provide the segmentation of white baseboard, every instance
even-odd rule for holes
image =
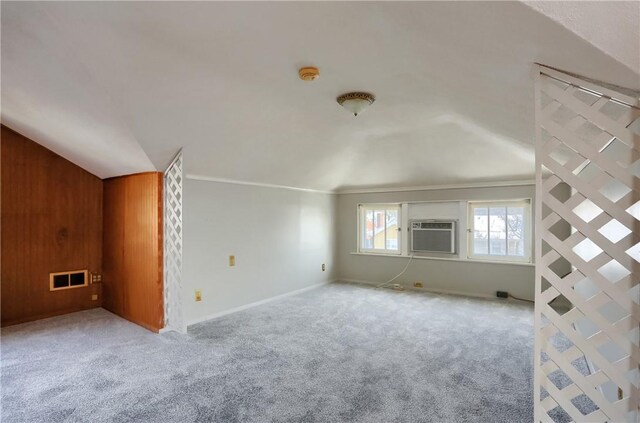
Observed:
[[[248,309],[291,296],[297,295],[304,292],[312,290],[337,281],[338,280],[332,280],[308,286],[304,288],[289,292],[265,299],[240,306],[220,312],[211,314],[193,319],[187,322],[187,326],[191,326],[191,325],[214,319],[231,314]]]
[[[426,287],[422,288],[415,288],[412,286],[406,286],[401,284],[405,289],[414,291],[419,292],[426,292],[460,296],[477,298],[490,299],[494,299],[498,298],[494,295],[461,291],[446,290]],[[336,281],[342,282],[362,284],[376,286],[380,284],[379,282],[375,282],[369,281],[340,278]]]

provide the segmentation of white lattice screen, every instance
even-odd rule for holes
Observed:
[[[640,377],[640,230],[640,113],[638,94],[628,90],[612,88],[539,66],[536,73],[536,153],[537,181],[536,210],[536,302],[535,413],[537,422],[638,422]]]
[[[186,328],[183,317],[181,292],[182,288],[182,194],[183,172],[183,155],[180,151],[165,172],[164,183],[164,291],[165,329],[186,332]]]

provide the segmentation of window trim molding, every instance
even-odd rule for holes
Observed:
[[[515,261],[504,261],[486,260],[468,259],[464,257],[439,257],[415,255],[412,256],[407,254],[397,255],[370,253],[352,251],[354,252],[349,252],[350,255],[359,256],[381,257],[402,258],[409,258],[413,257],[413,260],[428,260],[441,261],[456,262],[478,264],[508,265],[530,267],[536,266],[533,262]]]
[[[356,232],[357,242],[357,253],[393,256],[401,256],[403,251],[403,233],[402,229],[403,209],[403,204],[401,203],[391,202],[393,203],[359,203],[357,206],[357,228]],[[391,206],[398,209],[398,214],[397,222],[398,228],[398,246],[397,250],[381,249],[368,249],[362,247],[363,229],[362,225],[364,221],[364,212],[366,208],[382,208],[387,209]]]
[[[520,198],[522,199],[499,200],[489,200],[467,201],[467,259],[471,261],[487,261],[513,263],[533,263],[533,239],[532,198]],[[474,239],[473,234],[474,228],[473,219],[474,217],[473,208],[478,205],[482,208],[483,203],[487,207],[494,205],[504,205],[525,206],[524,245],[524,257],[512,256],[481,255],[473,253],[473,244]]]

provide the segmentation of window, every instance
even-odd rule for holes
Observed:
[[[399,204],[364,204],[359,206],[359,252],[370,252],[386,254],[401,254],[400,228],[401,216]]]
[[[469,258],[491,260],[520,261],[531,262],[530,214],[530,200],[495,202],[469,202]]]

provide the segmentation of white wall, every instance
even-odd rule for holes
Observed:
[[[458,210],[463,229],[466,223],[463,214],[467,207],[459,200],[489,200],[534,198],[534,186],[529,186],[336,195],[190,179],[185,179],[183,190],[183,251],[184,319],[191,323],[240,307],[335,279],[381,283],[396,275],[406,264],[407,258],[352,255],[356,250],[357,205],[361,203],[392,202],[447,201],[439,205],[412,206],[409,211],[412,216],[431,209]],[[534,292],[534,267],[526,265],[415,259],[399,282],[409,285],[416,281],[424,282],[425,288],[473,295],[494,296],[496,290],[505,290],[518,297],[532,299]],[[197,303],[193,297],[196,290],[202,291],[203,300]],[[235,255],[236,267],[229,267],[229,255]],[[326,272],[321,270],[322,263],[326,263]]]
[[[335,195],[205,181],[185,179],[183,189],[183,219],[184,225],[183,250],[184,317],[189,324],[215,314],[331,280],[334,274]],[[202,302],[194,302],[194,290],[202,290]],[[230,267],[228,261],[230,255],[235,255],[236,267]],[[322,263],[326,263],[326,272],[321,271]]]
[[[377,203],[431,201],[442,201],[453,202],[463,200],[498,200],[534,198],[536,188],[532,185],[524,186],[480,188],[353,194],[343,194],[338,196],[337,205],[337,241],[338,279],[345,280],[382,283],[398,274],[406,264],[409,258],[362,255],[351,254],[357,251],[357,207],[359,203]],[[503,263],[496,264],[462,260],[451,261],[414,258],[405,274],[396,281],[409,286],[416,281],[421,281],[427,289],[494,297],[497,290],[507,291],[515,296],[528,299],[534,299],[534,267],[530,265]]]

